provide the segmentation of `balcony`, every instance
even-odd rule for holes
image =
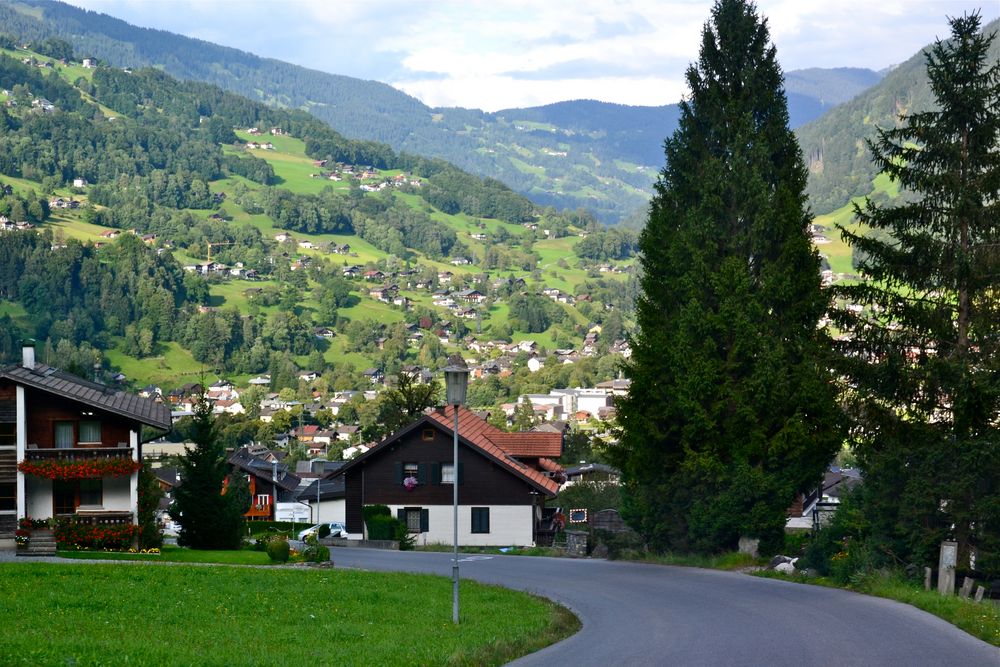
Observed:
[[[41,449],[29,444],[25,453],[25,458],[29,461],[42,461],[56,459],[74,462],[84,462],[97,460],[118,459],[124,458],[129,459],[133,458],[134,451],[130,446],[106,447],[47,448]]]

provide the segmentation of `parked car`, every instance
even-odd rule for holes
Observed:
[[[341,522],[331,522],[324,524],[317,524],[307,528],[299,532],[298,537],[299,541],[303,541],[309,536],[318,533],[322,525],[328,526],[330,531],[329,536],[335,537],[340,536],[346,536],[347,533],[346,528]]]

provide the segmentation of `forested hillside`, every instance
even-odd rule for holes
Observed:
[[[574,350],[595,325],[613,336],[603,348],[620,338],[635,294],[630,269],[635,235],[628,231],[604,232],[593,217],[540,209],[496,180],[481,180],[441,160],[398,154],[385,144],[347,139],[304,111],[276,109],[203,83],[181,82],[155,69],[84,68],[68,43],[50,37],[36,46],[53,56],[14,47],[17,40],[0,41],[0,362],[12,359],[23,335],[42,343],[42,358],[85,374],[122,372],[127,380],[177,385],[210,371],[241,377],[270,372],[276,386],[296,387],[299,368],[334,369],[346,389],[363,385],[366,367],[390,374],[409,362],[433,367],[473,331],[503,342],[533,338],[545,348]],[[593,374],[597,361],[575,368]]]
[[[162,31],[139,28],[110,17],[49,0],[24,0],[14,3],[0,3],[0,26],[27,41],[38,42],[55,36],[69,42],[78,53],[93,56],[118,67],[156,66],[179,78],[204,81],[272,105],[307,110],[348,137],[382,142],[399,151],[443,158],[472,173],[500,180],[542,206],[589,209],[603,222],[613,223],[644,207],[663,161],[662,142],[676,127],[677,106],[636,107],[581,100],[528,109],[510,109],[495,113],[459,108],[432,109],[386,84],[324,73]],[[789,107],[793,127],[816,117],[835,104],[854,95],[878,77],[867,70],[805,70],[788,76]]]
[[[815,213],[828,213],[842,206],[853,197],[872,193],[876,168],[863,144],[863,139],[875,137],[875,127],[890,128],[898,126],[900,115],[934,108],[934,99],[926,73],[924,56],[921,51],[891,71],[876,85],[818,119],[799,128],[796,133],[810,169],[810,179],[807,191]],[[992,43],[990,58],[994,61],[1000,59],[1000,39]],[[1000,30],[1000,21],[993,21],[984,27],[985,34]]]

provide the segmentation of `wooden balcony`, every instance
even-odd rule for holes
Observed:
[[[272,508],[270,504],[253,504],[244,515],[247,519],[268,520],[272,517]]]
[[[29,461],[40,461],[54,459],[83,462],[101,459],[133,458],[133,449],[127,446],[123,447],[87,447],[65,448],[34,448],[29,444],[25,452],[25,458]]]

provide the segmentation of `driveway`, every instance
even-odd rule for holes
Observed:
[[[841,590],[790,583],[727,572],[610,561],[506,556],[460,555],[461,577],[527,591],[556,600],[573,610],[584,624],[580,634],[512,663],[519,666],[702,665],[707,666],[748,665],[801,667],[855,665],[1000,667],[1000,650],[968,635],[936,617],[903,604]],[[337,566],[451,575],[450,553],[400,552],[334,547],[331,554]]]

